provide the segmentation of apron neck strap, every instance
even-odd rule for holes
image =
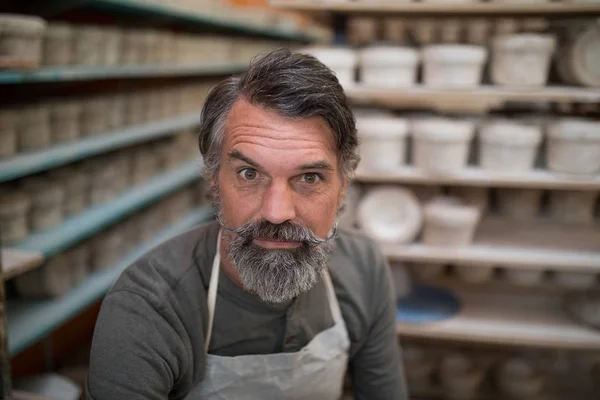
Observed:
[[[216,254],[213,261],[211,272],[211,276],[209,285],[208,298],[208,310],[209,316],[208,323],[208,327],[205,340],[205,349],[207,353],[212,333],[216,302],[217,293],[219,276],[220,268],[220,251],[221,233],[221,229],[219,229],[217,239]]]
[[[326,287],[327,297],[330,310],[333,320],[335,324],[339,324],[343,322],[343,319],[339,303],[337,299],[328,268],[324,268],[321,275],[323,280]]]

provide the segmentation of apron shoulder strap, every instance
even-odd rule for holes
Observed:
[[[343,319],[341,311],[333,285],[330,274],[327,268],[325,268],[322,274],[322,278],[325,284],[326,288],[329,307],[334,321],[336,324],[343,323]]]
[[[208,327],[205,339],[205,350],[208,354],[208,350],[212,333],[216,303],[220,266],[220,253],[221,231],[220,229],[217,238],[217,243],[216,254],[213,260],[211,271],[211,276],[209,284],[208,299]]]

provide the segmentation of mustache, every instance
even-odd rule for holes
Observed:
[[[217,217],[217,221],[221,227],[240,236],[248,242],[255,238],[273,240],[302,242],[312,246],[315,246],[326,242],[332,239],[336,234],[337,228],[337,224],[334,225],[332,234],[325,238],[320,237],[314,234],[311,230],[307,228],[289,221],[286,221],[280,224],[274,224],[266,220],[254,221],[249,222],[238,228],[227,227],[222,223],[221,218]]]

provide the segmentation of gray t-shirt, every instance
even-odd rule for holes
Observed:
[[[206,356],[204,342],[208,318],[207,296],[210,271],[216,251],[218,224],[212,222],[198,227],[166,242],[149,252],[126,270],[104,300],[95,331],[92,347],[88,385],[88,398],[95,400],[152,400],[181,399],[204,378]],[[348,370],[351,376],[354,395],[357,400],[408,400],[395,325],[395,308],[390,274],[385,259],[370,240],[358,234],[341,231],[333,243],[334,248],[329,263],[329,270],[351,342]],[[324,283],[320,282],[308,292],[284,305],[269,305],[234,284],[225,274],[220,273],[213,331],[208,353],[224,356],[294,352],[302,348],[319,332],[334,324],[327,303]]]

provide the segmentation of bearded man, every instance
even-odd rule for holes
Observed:
[[[395,307],[388,265],[373,243],[359,234],[338,230],[336,221],[343,204],[344,193],[358,162],[356,124],[345,94],[334,74],[312,56],[278,50],[253,61],[246,73],[226,79],[213,89],[204,104],[199,140],[217,218],[158,246],[128,268],[105,298],[95,330],[87,388],[89,400],[246,399],[291,399],[336,400],[341,397],[344,377],[348,372],[356,400],[401,400],[408,399],[395,326]]]

